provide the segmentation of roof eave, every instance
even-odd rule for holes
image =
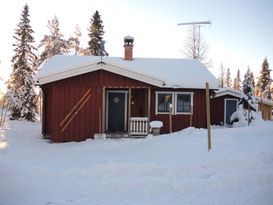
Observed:
[[[36,82],[39,85],[41,85],[72,77],[102,69],[117,74],[130,78],[146,83],[152,85],[159,87],[163,87],[164,85],[164,81],[160,79],[159,79],[133,71],[127,68],[121,67],[123,66],[114,65],[108,62],[102,64],[99,60],[98,62],[90,64],[86,64],[79,66],[74,66],[73,69],[66,70],[62,72],[44,76],[45,77],[39,77],[38,75]]]
[[[214,98],[221,97],[221,96],[230,95],[234,97],[241,98],[241,94],[233,92],[227,91],[223,91],[225,92],[220,92],[215,94]]]

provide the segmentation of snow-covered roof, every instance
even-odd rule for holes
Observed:
[[[227,95],[229,95],[239,98],[241,98],[242,94],[242,92],[237,90],[235,90],[231,88],[220,88],[216,91],[215,92],[215,98]]]
[[[102,61],[103,63],[99,64],[101,61],[101,57],[97,56],[67,56],[57,55],[47,62],[38,72],[37,76],[36,76],[38,84],[44,84],[90,72],[101,69],[109,71],[144,82],[150,84],[160,87],[185,88],[205,88],[205,82],[209,82],[211,89],[217,89],[218,81],[203,64],[196,60],[186,59],[174,59],[152,58],[135,58],[131,61],[127,61],[120,57],[102,57]]]
[[[258,102],[261,103],[268,105],[273,107],[273,101],[260,98],[260,97],[255,96]]]

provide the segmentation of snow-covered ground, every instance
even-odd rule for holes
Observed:
[[[0,205],[85,205],[89,204],[122,205],[170,205],[174,204],[197,205],[229,204],[236,205],[273,205],[273,122],[266,122],[243,128],[216,128],[212,130],[212,151],[208,152],[206,130],[189,128],[177,133],[142,139],[123,139],[89,140],[78,143],[73,143],[52,144],[42,138],[40,134],[40,123],[8,122],[6,132],[1,138],[0,147]]]

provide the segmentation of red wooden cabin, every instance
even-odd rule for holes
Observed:
[[[205,82],[208,81],[212,89],[217,87],[217,79],[199,62],[195,60],[175,59],[132,58],[132,54],[133,44],[125,42],[125,58],[109,57],[83,56],[55,56],[38,72],[37,81],[43,92],[43,108],[42,133],[54,142],[82,141],[88,138],[93,138],[96,133],[126,133],[129,135],[147,135],[149,130],[149,122],[155,120],[159,120],[164,123],[160,133],[167,133],[177,131],[187,127],[192,126],[201,128],[206,126],[205,93]]]
[[[241,96],[241,92],[230,88],[223,88],[217,91],[216,91],[215,95],[211,100],[211,124],[216,125],[218,125],[227,126],[231,124],[230,119],[231,115],[238,109],[238,104],[240,100]]]

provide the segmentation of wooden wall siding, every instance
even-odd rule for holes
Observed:
[[[211,99],[211,106],[210,104],[211,110],[211,124],[214,125],[220,125],[221,122],[224,123],[224,96],[220,97]]]
[[[102,105],[103,85],[107,88],[118,89],[133,87],[134,88],[146,88],[150,85],[125,77],[109,72],[101,70],[81,75],[47,84],[42,86],[42,90],[46,96],[46,102],[44,102],[44,106],[46,114],[43,123],[44,130],[43,134],[50,135],[53,142],[81,141],[94,136],[94,133],[99,133],[99,109],[102,109]],[[86,104],[78,114],[67,127],[64,132],[61,132],[60,123],[64,120],[66,116],[86,92],[90,87],[92,91],[92,97]],[[145,103],[143,97],[142,99],[136,99],[143,104]],[[135,108],[134,112],[139,114],[139,109]],[[143,92],[145,89],[140,89],[135,92]]]
[[[240,100],[238,98],[230,95],[227,95],[223,96],[211,99],[211,124],[214,125],[220,125],[222,121],[223,124],[224,123],[224,119],[225,105],[225,99],[236,99]]]
[[[51,135],[51,128],[52,110],[52,96],[51,87],[49,86],[45,86],[43,89],[43,95],[44,93],[43,100],[43,111],[42,128],[42,133],[44,136],[47,135]]]
[[[148,89],[132,89],[132,96],[131,103],[133,100],[133,104],[131,104],[131,117],[148,117],[148,111],[147,107],[148,101]]]
[[[198,128],[205,128],[206,126],[206,117],[205,96],[205,90],[180,89],[174,89],[173,92],[194,92],[193,99],[193,109],[192,126]],[[155,92],[158,91],[166,91],[170,89],[152,89],[151,96],[151,105],[152,103],[151,112],[151,121],[154,120],[159,120],[163,122],[163,126],[161,129],[161,133],[169,133],[169,115],[167,114],[160,114],[156,115],[155,112],[155,96],[156,98]],[[178,114],[176,115],[172,115],[172,130],[173,132],[181,130],[190,126],[190,115]]]
[[[77,141],[81,141],[86,139],[94,135],[94,133],[98,133],[99,124],[98,119],[99,119],[99,115],[98,111],[101,106],[99,99],[101,99],[102,94],[99,89],[95,86],[91,88],[91,99],[86,98],[87,100],[85,105],[82,100],[82,107],[74,118],[70,117],[71,121],[66,121],[67,127],[60,125],[75,106],[90,88],[91,87],[85,86],[53,86],[53,94],[52,98],[54,103],[53,102],[53,107],[54,111],[52,114],[51,124],[52,130],[52,141],[57,142]]]
[[[272,106],[271,106],[264,104],[261,105],[261,103],[259,103],[258,106],[259,111],[261,111],[263,120],[271,120],[272,118]]]
[[[145,87],[149,87],[150,85],[143,83],[139,81],[135,80],[116,74],[106,71],[102,70],[98,70],[90,73],[85,74],[54,82],[58,85],[67,85],[67,84],[75,86],[82,86],[80,85],[87,86],[94,86],[103,87],[101,86],[110,87],[137,87],[141,88]]]

